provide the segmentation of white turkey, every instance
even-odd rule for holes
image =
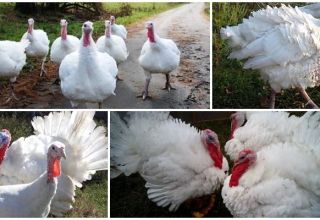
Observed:
[[[147,22],[146,26],[147,30],[147,35],[148,39],[143,45],[139,59],[139,64],[144,70],[146,78],[145,86],[141,96],[145,100],[148,96],[148,89],[152,74],[161,73],[166,75],[166,82],[165,87],[169,92],[173,88],[170,83],[170,73],[178,67],[180,62],[180,52],[175,43],[170,39],[161,38],[155,33],[154,26],[154,22]]]
[[[50,205],[57,191],[58,182],[57,178],[60,176],[61,170],[61,164],[60,160],[62,157],[66,158],[64,150],[64,145],[58,142],[55,142],[48,146],[47,154],[47,158],[44,154],[43,160],[47,161],[47,166],[45,171],[37,178],[33,181],[29,183],[25,184],[9,185],[0,186],[0,217],[47,217],[50,211]],[[25,172],[29,172],[26,169]]]
[[[284,142],[292,139],[296,132],[299,128],[306,120],[306,116],[300,118],[294,115],[290,115],[289,113],[285,112],[273,112],[269,111],[267,112],[239,112],[232,114],[231,119],[232,119],[231,126],[231,136],[229,141],[225,145],[225,150],[232,160],[235,160],[238,156],[240,151],[246,148],[250,148],[256,151],[258,151],[265,147],[266,147],[273,143]]]
[[[19,75],[23,68],[26,63],[26,55],[25,51],[27,47],[28,47],[30,42],[27,40],[22,40],[21,42],[7,41],[0,41],[0,76],[5,77],[9,77],[10,79],[11,97],[13,97],[8,99],[13,99],[11,98],[17,99],[13,91],[13,83],[17,81],[16,80],[17,76]]]
[[[61,216],[71,209],[74,201],[76,187],[82,187],[83,182],[90,179],[95,172],[99,170],[107,170],[108,166],[107,143],[106,131],[104,127],[96,125],[95,121],[93,120],[94,112],[82,111],[74,112],[55,112],[43,117],[35,117],[32,122],[35,134],[28,137],[22,137],[12,143],[8,149],[0,166],[0,185],[9,185],[26,183],[30,183],[39,177],[47,169],[46,153],[50,144],[57,141],[65,145],[65,150],[68,160],[62,162],[62,170],[61,175],[58,179],[58,188],[50,206],[50,213],[57,216]]]
[[[46,72],[44,68],[44,64],[46,60],[46,57],[49,51],[49,44],[50,42],[48,38],[47,33],[42,30],[38,29],[34,30],[34,19],[30,18],[29,20],[28,18],[28,28],[27,32],[23,35],[21,40],[25,40],[26,39],[30,41],[29,45],[26,49],[26,53],[28,57],[30,57],[41,58],[42,60],[40,76],[41,76]]]
[[[68,35],[67,32],[67,27],[68,23],[65,19],[61,19],[60,23],[61,27],[61,36],[56,39],[53,43],[51,47],[50,57],[52,61],[58,64],[60,64],[65,56],[77,50],[78,50],[80,42],[78,38],[72,35]]]
[[[120,37],[112,33],[111,22],[107,20],[106,22],[105,20],[105,28],[106,26],[105,32],[105,36],[101,36],[96,42],[98,50],[101,52],[106,52],[116,60],[117,66],[126,60],[129,54],[124,40]]]
[[[319,142],[314,145],[314,140],[319,141],[319,136],[312,139],[304,138],[305,143],[309,148],[304,150],[297,145],[292,143],[280,143],[274,144],[257,152],[248,148],[241,151],[232,170],[232,174],[225,180],[222,190],[223,201],[226,206],[234,217],[320,217],[320,176],[319,172],[320,166],[320,160],[312,152],[313,148],[318,148],[316,152],[319,152]],[[310,134],[305,133],[306,137]]]
[[[92,37],[93,23],[87,20],[82,27],[82,37],[80,40],[80,46],[79,50],[67,55],[62,62],[59,69],[59,76],[61,80],[61,87],[63,95],[70,100],[72,107],[78,106],[81,103],[98,103],[101,109],[101,103],[110,96],[116,94],[114,93],[116,86],[116,78],[118,70],[116,62],[109,54],[105,53],[99,52]]]
[[[127,32],[126,28],[122,25],[116,24],[116,21],[115,16],[110,16],[111,27],[112,31],[113,34],[118,36],[122,38],[124,40],[128,39],[127,38]]]
[[[210,195],[219,189],[226,176],[228,169],[228,164],[221,151],[218,137],[216,133],[208,129],[200,131],[194,127],[179,120],[170,117],[168,113],[164,112],[132,112],[127,114],[124,118],[120,118],[119,113],[111,113],[111,138],[110,142],[111,148],[111,163],[113,166],[111,170],[111,176],[113,178],[122,173],[127,176],[138,172],[146,182],[147,193],[150,200],[151,200],[161,207],[168,207],[170,211],[176,211],[182,203],[189,199],[192,199],[206,195]]]
[[[262,78],[270,84],[272,91],[269,107],[274,108],[275,104],[275,95],[283,89],[297,88],[301,94],[312,107],[316,108],[317,106],[310,98],[305,89],[314,87],[320,85],[319,57],[320,43],[319,39],[320,35],[320,21],[308,14],[302,11],[297,7],[294,8],[283,5],[279,8],[273,8],[269,7],[252,13],[248,19],[243,19],[243,23],[236,26],[223,28],[221,30],[221,37],[228,40],[229,45],[233,50],[229,57],[240,60],[247,60],[244,64],[244,69],[256,69],[260,70]]]

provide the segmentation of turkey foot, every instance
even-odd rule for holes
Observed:
[[[150,98],[152,97],[148,95],[148,89],[151,78],[151,75],[149,74],[146,79],[146,80],[145,84],[144,89],[141,95],[140,95],[136,97],[141,98],[141,96],[143,100],[147,100],[145,99]]]
[[[216,195],[214,194],[212,194],[209,199],[208,203],[209,204],[201,209],[202,210],[192,212],[192,215],[195,217],[200,218],[204,217],[211,211],[214,206],[216,198]]]
[[[319,108],[310,97],[305,90],[306,89],[300,88],[299,87],[299,91],[300,93],[307,102],[307,106],[308,105],[313,108],[315,109]]]
[[[165,87],[161,90],[168,90],[169,93],[171,90],[177,90],[171,86],[170,82],[170,78],[169,74],[166,74],[166,82]]]
[[[145,91],[143,91],[141,95],[135,96],[138,98],[142,98],[144,100],[153,98],[147,94],[149,93]]]
[[[170,83],[171,82],[166,82],[165,87],[161,90],[168,90],[169,93],[171,90],[176,90],[176,88],[172,87]]]
[[[276,92],[272,89],[269,102],[269,105],[268,105],[270,109],[274,109],[275,107],[275,100]]]
[[[12,83],[10,83],[10,96],[5,102],[5,104],[9,103],[12,99],[15,99],[16,101],[20,101],[19,100],[16,96],[14,92],[14,88]]]
[[[46,70],[42,69],[41,68],[40,77],[43,77],[44,75],[48,75],[47,74]]]

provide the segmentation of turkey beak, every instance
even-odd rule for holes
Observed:
[[[66,158],[66,156],[64,148],[62,148],[61,151],[61,158],[62,156],[65,160]]]
[[[257,154],[256,153],[252,153],[248,155],[249,160],[250,158],[251,163],[254,163],[255,162],[257,158]]]

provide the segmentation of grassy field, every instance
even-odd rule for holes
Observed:
[[[107,171],[101,171],[93,176],[92,180],[85,182],[83,188],[76,190],[76,194],[74,206],[73,210],[67,213],[66,217],[107,217],[107,202],[108,182]],[[0,121],[1,129],[4,128],[8,129],[11,133],[13,141],[21,137],[25,137],[33,134],[33,130],[30,121],[32,117],[32,114],[24,112],[17,113],[5,112],[0,112]],[[98,125],[106,125],[105,121],[98,121]]]
[[[251,12],[267,6],[265,5],[279,6],[280,3],[213,3],[213,108],[267,108],[268,97],[271,91],[270,87],[260,79],[258,71],[252,70],[244,70],[242,61],[231,60],[227,58],[230,52],[226,42],[220,38],[220,31],[221,27],[236,25],[242,22],[242,19],[249,16]],[[291,89],[284,91],[276,97],[276,108],[306,108],[304,100],[296,90]],[[320,92],[318,88],[314,88],[306,90],[316,103],[320,103]],[[304,3],[290,3],[291,6],[300,6]]]

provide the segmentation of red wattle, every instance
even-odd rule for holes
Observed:
[[[61,164],[59,159],[54,159],[53,162],[51,169],[52,177],[56,177],[60,176],[61,172]]]
[[[64,40],[66,40],[67,36],[67,31],[66,27],[62,27],[61,34],[61,38]]]
[[[32,27],[30,25],[28,28],[28,33],[32,34]]]
[[[209,153],[211,157],[214,162],[214,166],[220,169],[222,169],[223,159],[223,155],[220,149],[216,147],[213,145],[209,145],[208,148]]]
[[[90,45],[90,35],[86,33],[84,35],[83,42],[83,46],[86,47]]]
[[[152,28],[148,28],[148,30],[147,34],[148,38],[151,43],[155,43],[155,41],[154,32]]]
[[[229,187],[238,186],[239,182],[239,180],[244,173],[246,172],[250,165],[249,160],[248,161],[237,164],[233,167],[231,176],[229,184]]]
[[[0,150],[0,165],[4,159],[6,152],[8,148],[8,146],[3,146]]]

